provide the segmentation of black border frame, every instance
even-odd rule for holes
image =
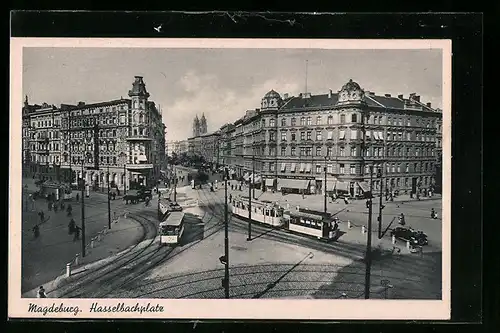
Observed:
[[[437,14],[391,13],[370,14],[364,13],[314,15],[305,13],[248,13],[210,12],[194,14],[182,12],[91,12],[17,11],[11,13],[11,37],[96,37],[185,38],[341,38],[452,39],[452,256],[452,322],[481,322],[483,318],[482,279],[482,148],[483,29],[483,15],[479,13],[441,13]],[[51,333],[58,330],[88,330],[94,324],[78,322],[78,327],[67,322],[42,323],[38,320],[23,320],[11,319],[10,328],[17,330],[37,325],[41,329],[46,326]],[[133,331],[146,330],[149,324],[118,320],[112,324],[99,320],[93,322],[108,330],[119,327],[122,332],[125,327]],[[177,322],[177,329],[200,330],[203,323],[222,322],[228,331],[237,327],[230,321],[207,321],[196,324]],[[262,325],[286,323],[282,328],[289,330],[298,328],[293,321],[257,321],[252,330],[263,329]],[[162,33],[155,32],[153,26],[163,24]],[[327,329],[326,325],[316,325],[315,329]],[[426,323],[418,329],[428,328]]]

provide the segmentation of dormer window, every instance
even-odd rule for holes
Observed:
[[[342,114],[340,117],[340,122],[341,124],[345,124],[346,120],[345,119],[345,114]]]
[[[357,121],[357,114],[352,114],[351,117],[351,121],[352,123],[356,123]]]

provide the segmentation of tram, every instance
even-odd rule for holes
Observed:
[[[252,200],[251,207],[251,220],[275,227],[281,227],[283,223],[282,219],[282,215],[283,209],[277,205],[271,203]],[[249,201],[248,197],[243,196],[239,196],[232,199],[231,206],[232,214],[243,218],[248,220],[248,205]]]
[[[182,212],[176,211],[178,212],[171,212],[165,220],[159,224],[160,240],[160,245],[169,245],[174,246],[180,243],[185,229],[184,220],[185,214]]]
[[[295,210],[288,210],[283,213],[284,224],[283,227],[291,232],[314,237],[318,239],[329,241],[338,238],[338,225],[334,218],[328,213],[320,212],[298,208]]]
[[[182,207],[176,202],[171,201],[168,197],[163,198],[163,197],[159,199],[158,208],[158,219],[160,222],[164,222],[168,217],[168,215],[172,212],[182,212]]]
[[[330,213],[319,212],[298,207],[295,209],[285,209],[279,205],[268,202],[263,202],[256,200],[252,200],[252,204],[251,221],[260,223],[289,232],[322,240],[329,241],[337,239],[339,234],[338,225],[336,221]],[[231,200],[231,208],[232,214],[248,220],[248,197],[243,196],[239,196]]]
[[[55,200],[72,200],[73,196],[71,186],[68,184],[50,181],[46,181],[40,184],[40,189],[39,193],[42,197],[46,197],[54,194]]]

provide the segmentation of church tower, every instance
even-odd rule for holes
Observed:
[[[197,115],[196,116],[193,122],[193,127],[192,132],[193,130],[193,137],[196,137],[200,135],[200,121]]]
[[[207,133],[207,122],[204,113],[203,113],[201,118],[200,125],[200,134],[202,135]]]

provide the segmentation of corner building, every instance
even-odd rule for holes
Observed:
[[[432,108],[430,103],[423,104],[418,95],[412,94],[406,99],[402,94],[395,97],[388,94],[381,96],[363,89],[351,79],[336,94],[331,91],[323,95],[301,94],[297,97],[282,96],[273,89],[263,97],[260,109],[249,111],[234,123],[234,129],[225,132],[223,145],[224,159],[238,176],[250,175],[252,167],[265,188],[306,193],[323,193],[326,167],[327,181],[326,190],[346,192],[353,196],[358,196],[369,189],[370,166],[374,166],[373,189],[378,192],[383,181],[384,190],[391,191],[397,190],[402,193],[419,192],[432,188],[435,182],[436,138],[441,135],[436,131],[441,121],[442,113]],[[377,178],[376,171],[379,167],[383,171],[382,178]]]
[[[42,179],[50,179],[76,183],[77,178],[82,178],[95,189],[104,189],[109,184],[120,189],[133,189],[140,185],[151,186],[159,179],[161,165],[165,159],[165,126],[162,121],[162,117],[154,102],[148,100],[149,95],[142,77],[136,76],[131,89],[128,93],[130,99],[121,99],[91,104],[80,102],[76,105],[62,104],[60,108],[30,106],[25,102],[26,132],[29,139],[24,150],[26,164],[31,164],[27,169],[40,171],[35,175]],[[52,168],[60,172],[53,174],[44,171]],[[49,138],[56,138],[57,142],[51,143]]]

